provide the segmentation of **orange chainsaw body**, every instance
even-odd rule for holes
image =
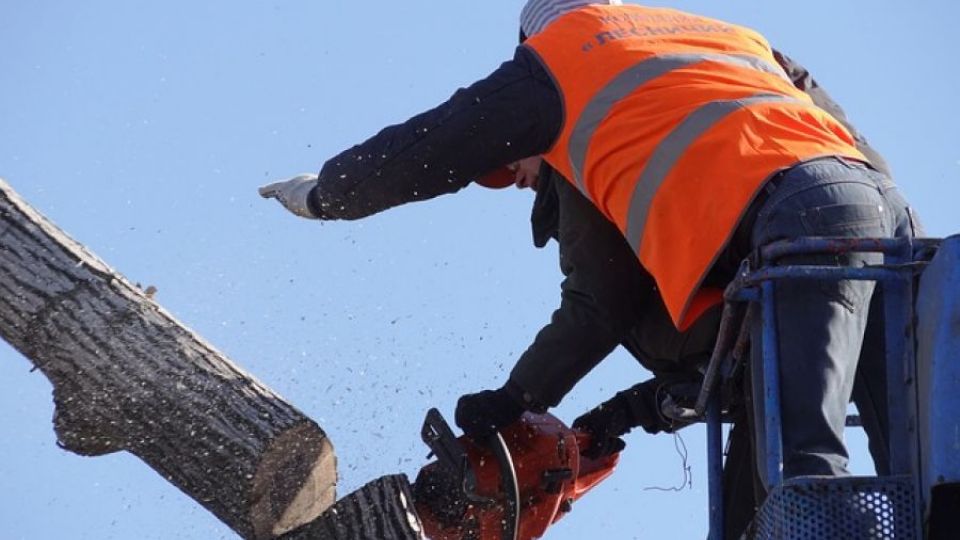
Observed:
[[[580,455],[580,449],[589,442],[588,435],[569,428],[551,414],[534,414],[528,412],[517,422],[500,431],[512,459],[519,496],[517,540],[530,540],[542,537],[548,527],[570,511],[574,502],[612,473],[619,459],[619,454],[593,461]],[[472,493],[463,492],[463,482],[448,482],[449,491],[461,491],[445,498],[461,496],[455,513],[438,511],[437,498],[430,502],[417,499],[416,506],[427,537],[433,540],[502,540],[505,520],[508,515],[500,464],[492,452],[473,443],[469,438],[461,437],[457,441],[464,449],[467,463],[463,466],[472,468],[475,480]],[[433,481],[450,473],[450,468],[433,461],[422,470],[416,484]]]

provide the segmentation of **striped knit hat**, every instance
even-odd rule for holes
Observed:
[[[551,22],[558,17],[568,12],[591,4],[614,5],[622,5],[622,0],[528,0],[521,13],[520,19],[522,35],[530,37],[540,32]]]

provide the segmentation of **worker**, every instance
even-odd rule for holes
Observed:
[[[638,427],[647,433],[672,432],[683,426],[661,414],[661,405],[668,395],[674,400],[686,398],[689,407],[699,391],[700,371],[711,355],[719,321],[719,309],[701,318],[686,332],[677,332],[656,292],[652,278],[639,264],[622,235],[587,199],[539,158],[528,158],[516,164],[514,183],[521,188],[535,188],[536,196],[531,217],[535,245],[543,248],[551,238],[558,242],[563,275],[561,305],[515,366],[509,378],[545,403],[558,403],[577,382],[619,344],[655,377],[623,390],[599,406],[575,420],[574,427],[592,433],[591,444],[584,453],[589,457],[596,458],[621,451],[626,445],[621,437]],[[756,484],[748,418],[749,397],[733,391],[725,405],[732,424],[724,467],[725,538],[739,538],[749,524],[765,493]],[[861,392],[856,401],[866,423],[871,445],[883,450],[875,459],[879,470],[887,460],[883,432],[871,423],[881,415],[869,392],[865,377],[858,371],[857,384]],[[789,73],[807,73],[785,57],[777,56]],[[874,358],[882,374],[882,351],[866,357],[862,369]],[[795,80],[798,86],[813,80],[806,75]],[[873,153],[865,139],[860,146]],[[741,388],[739,380],[732,387]]]
[[[458,92],[439,107],[390,128],[326,162],[319,176],[303,176],[262,189],[297,215],[320,219],[357,219],[399,204],[459,190],[473,179],[528,156],[541,154],[619,229],[641,265],[652,277],[673,324],[683,331],[717,305],[720,289],[732,276],[728,261],[739,261],[761,245],[777,239],[809,235],[896,236],[911,234],[910,212],[890,181],[855,147],[855,140],[839,121],[815,105],[784,76],[764,38],[749,29],[675,10],[593,2],[530,0],[522,11],[522,29],[529,40],[493,74]],[[834,285],[800,284],[778,287],[779,327],[782,343],[781,376],[792,380],[783,393],[784,476],[847,474],[842,429],[873,287],[870,283],[842,282]],[[510,423],[521,411],[545,408],[528,390],[508,382],[503,388],[463,397],[458,407],[458,425],[477,437]],[[870,256],[853,256],[831,263],[857,265],[872,261]],[[818,258],[805,258],[794,262],[822,263]]]
[[[680,334],[673,326],[649,276],[638,263],[620,233],[576,190],[539,157],[523,159],[513,166],[513,178],[497,187],[512,184],[537,191],[531,217],[535,247],[544,247],[551,238],[558,242],[563,280],[561,304],[513,369],[510,379],[546,403],[557,404],[572,387],[619,344],[655,377],[630,387],[575,420],[574,426],[593,433],[587,455],[595,458],[621,451],[626,445],[621,437],[638,427],[647,433],[671,432],[682,426],[662,415],[659,408],[668,391],[698,390],[699,369],[709,360],[719,321],[719,310],[699,319],[692,329]],[[728,417],[735,423],[729,437],[724,468],[724,538],[740,538],[765,495],[754,479],[753,450],[749,435],[747,402],[735,395]],[[867,340],[856,377],[855,400],[869,438],[871,454],[881,475],[889,472],[886,432],[883,341],[882,305],[872,306]],[[889,176],[888,164],[848,120],[843,110],[801,65],[775,49],[774,57],[796,87],[810,95],[814,102],[845,124],[857,142],[856,147]]]
[[[566,278],[562,285],[561,305],[530,347],[520,358],[511,377],[517,387],[527,388],[537,403],[555,406],[580,379],[621,343],[650,372],[667,375],[698,369],[697,361],[705,363],[711,353],[719,315],[718,310],[690,336],[678,333],[669,322],[651,276],[640,265],[614,227],[591,205],[539,157],[522,159],[511,167],[515,174],[497,187],[514,184],[519,188],[532,188],[537,192],[531,217],[535,246],[544,247],[551,238],[559,242],[562,272]],[[815,104],[831,112],[853,135],[858,149],[889,176],[887,162],[848,120],[843,110],[802,66],[783,53],[773,49],[774,57],[796,87],[811,96]],[[885,439],[877,436],[886,430],[878,425],[883,394],[882,378],[869,386],[858,377],[858,407],[863,410],[878,468],[886,461]],[[882,352],[870,349],[869,359],[879,359],[877,368],[883,372]],[[688,344],[683,351],[677,347],[679,341]],[[873,339],[871,345],[881,344],[883,339]]]

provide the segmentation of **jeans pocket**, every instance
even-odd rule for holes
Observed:
[[[883,206],[878,204],[856,203],[858,204],[834,204],[805,209],[800,212],[800,217],[807,234],[814,236],[859,237],[883,235],[883,214],[885,210]]]
[[[877,238],[889,236],[884,213],[888,210],[881,204],[858,203],[856,204],[833,204],[805,209],[800,212],[800,220],[807,235],[825,237],[868,238]],[[861,309],[866,309],[865,303],[873,290],[873,283],[868,281],[844,280],[822,280],[819,285],[821,291],[828,297],[838,302],[851,312]],[[844,253],[831,255],[817,255],[806,263],[833,266],[859,267],[882,262],[882,255],[877,253]]]

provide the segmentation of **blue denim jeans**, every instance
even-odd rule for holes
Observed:
[[[879,471],[886,466],[886,422],[882,325],[876,318],[882,314],[882,298],[874,298],[875,282],[866,281],[833,281],[795,280],[777,282],[775,294],[779,339],[783,465],[784,478],[814,475],[847,476],[848,454],[843,441],[846,411],[857,381],[858,406],[865,417],[873,455]],[[753,249],[778,240],[807,236],[858,237],[889,237],[914,236],[917,231],[910,209],[889,178],[859,163],[835,158],[824,158],[801,164],[780,175],[777,187],[757,212],[750,243]],[[768,485],[765,463],[761,351],[759,321],[755,321],[751,333],[754,429],[758,470],[764,486]],[[852,266],[881,263],[881,254],[795,256],[777,263]],[[870,343],[863,343],[870,322]]]

